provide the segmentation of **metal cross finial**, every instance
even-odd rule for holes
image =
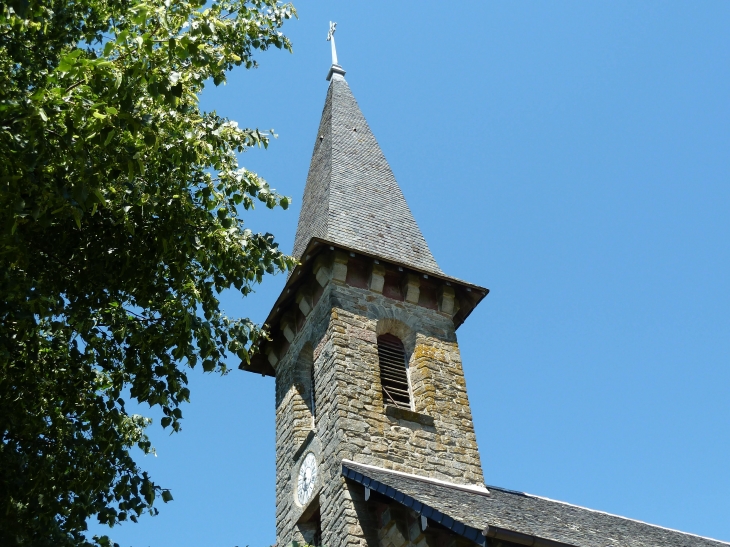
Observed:
[[[329,31],[327,37],[327,41],[331,41],[332,59],[332,65],[338,65],[336,49],[334,36],[336,29],[337,22],[330,22]]]

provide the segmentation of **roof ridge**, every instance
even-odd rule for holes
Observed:
[[[344,459],[340,462],[345,465],[350,464],[374,470],[402,476],[435,484],[468,492],[486,496],[490,495],[489,491],[486,487],[477,485],[463,485],[429,477],[380,467]]]
[[[571,503],[525,492],[517,491],[490,485],[489,488],[502,491],[521,495],[527,497],[533,498],[560,504],[591,512],[605,515],[657,528],[698,538],[730,545],[730,542],[710,537],[683,531],[659,525],[633,518],[624,516]]]

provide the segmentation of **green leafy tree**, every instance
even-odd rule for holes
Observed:
[[[200,110],[198,98],[206,83],[221,84],[233,66],[256,67],[253,53],[273,47],[291,50],[291,43],[279,30],[295,9],[272,0],[13,0],[0,3],[0,541],[3,546],[85,545],[110,542],[106,537],[87,540],[84,532],[90,516],[110,526],[155,510],[154,499],[171,500],[171,494],[157,485],[133,462],[132,449],[152,450],[144,431],[149,420],[125,411],[125,398],[162,409],[162,426],[180,430],[181,403],[188,400],[187,369],[226,372],[226,355],[237,355],[245,367],[252,343],[263,334],[251,321],[225,317],[216,295],[233,286],[245,295],[267,273],[290,270],[294,260],[280,252],[271,234],[255,234],[245,228],[239,214],[259,201],[270,208],[289,205],[256,174],[238,166],[237,154],[252,146],[266,146],[272,134],[238,127],[234,121]],[[246,98],[254,108],[265,103],[258,90]]]

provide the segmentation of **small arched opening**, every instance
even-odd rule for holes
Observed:
[[[411,398],[408,374],[408,364],[404,345],[400,338],[392,334],[386,333],[377,337],[378,354],[382,391],[384,404],[392,405],[400,408],[411,409]]]

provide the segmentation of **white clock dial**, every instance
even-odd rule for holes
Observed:
[[[313,453],[309,452],[305,457],[299,469],[299,472],[297,488],[297,500],[301,506],[309,501],[313,493],[317,476],[317,468],[316,459]]]

